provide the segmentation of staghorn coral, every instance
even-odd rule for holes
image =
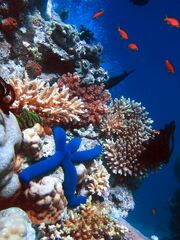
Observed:
[[[12,79],[11,82],[16,94],[16,99],[12,106],[11,105],[11,110],[16,114],[22,112],[24,108],[28,109],[30,111],[37,113],[48,126],[52,126],[54,124],[58,124],[65,125],[74,121],[80,121],[80,117],[84,112],[84,106],[82,101],[76,97],[69,99],[69,89],[64,86],[60,92],[56,83],[51,86],[43,81],[36,79],[31,81],[26,77],[23,81],[16,79]]]
[[[50,225],[46,227],[44,224],[40,225],[39,229],[42,233],[42,238],[39,240],[56,240],[61,239],[66,240],[64,239],[83,240],[92,240],[99,239],[97,240],[115,239],[124,240],[124,232],[128,231],[127,228],[111,219],[108,213],[108,211],[103,204],[98,203],[94,204],[91,203],[91,199],[89,198],[87,204],[79,206],[79,208],[69,212],[68,216],[63,220],[62,225],[58,222],[54,225]]]
[[[87,112],[86,113],[82,115],[81,120],[78,124],[80,126],[87,125],[87,123],[96,123],[100,122],[100,121],[104,115],[107,107],[106,105],[109,100],[110,102],[110,95],[108,91],[104,89],[104,84],[85,85],[80,84],[80,79],[76,73],[73,74],[69,73],[67,74],[62,75],[62,76],[58,81],[58,85],[61,92],[64,85],[68,87],[70,90],[70,98],[77,96],[83,100],[84,105],[87,110]]]
[[[145,166],[143,166],[139,160],[139,158],[142,153],[146,148],[142,143],[147,142],[154,137],[154,132],[151,127],[152,119],[148,118],[148,114],[145,110],[145,108],[141,106],[141,103],[138,103],[132,100],[121,97],[119,100],[115,99],[111,104],[108,109],[107,114],[104,118],[100,126],[101,133],[105,136],[104,147],[105,161],[108,167],[114,174],[118,174],[124,176],[129,176],[140,177],[146,175],[148,170]]]
[[[109,184],[109,180],[110,174],[109,175],[105,167],[103,166],[102,161],[97,161],[95,160],[93,165],[88,169],[88,173],[84,181],[83,187],[80,192],[82,193],[80,194],[96,194],[99,196],[107,197],[109,193],[109,188],[110,188]]]
[[[36,182],[31,181],[30,186],[26,189],[24,195],[25,193],[26,198],[24,207],[30,219],[35,223],[45,222],[49,222],[53,223],[60,219],[64,214],[66,209],[67,203],[62,186],[62,184],[59,180],[58,178],[51,176],[47,176],[43,178],[40,181]]]

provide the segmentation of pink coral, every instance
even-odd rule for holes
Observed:
[[[106,103],[110,101],[110,93],[104,88],[104,84],[102,84],[84,85],[80,84],[80,79],[76,73],[73,74],[69,73],[68,74],[64,74],[58,81],[58,85],[61,92],[63,85],[64,85],[70,89],[70,98],[72,98],[76,96],[82,99],[82,100],[84,104],[86,110],[87,108],[87,112],[82,115],[81,120],[78,124],[80,125],[78,126],[83,126],[87,124],[88,123],[99,123],[104,115],[107,107]]]

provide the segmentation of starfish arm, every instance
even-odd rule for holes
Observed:
[[[99,145],[95,146],[93,149],[82,151],[81,151],[73,153],[71,157],[71,161],[74,163],[84,163],[91,160],[95,158],[100,154],[101,154],[102,150],[102,147]]]
[[[40,159],[37,163],[33,164],[32,165],[28,167],[19,174],[19,178],[21,182],[28,183],[32,180],[37,178],[43,175],[46,175],[51,171],[55,170],[60,164],[63,158],[63,154],[59,152],[58,152],[52,156],[48,157],[49,158],[44,158]]]
[[[73,197],[75,193],[77,184],[78,183],[78,179],[76,169],[72,162],[71,163],[70,159],[63,159],[62,163],[61,164],[62,167],[64,172],[64,180],[63,185],[64,193],[67,199],[67,200]]]
[[[81,139],[78,137],[74,138],[66,145],[66,146],[70,153],[73,153],[77,151],[81,143]]]
[[[56,151],[63,151],[66,144],[66,132],[64,131],[65,130],[57,126],[54,126],[53,128],[54,142],[55,140]]]

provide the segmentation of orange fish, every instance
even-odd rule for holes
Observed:
[[[172,64],[168,58],[165,62],[165,64],[166,68],[169,73],[174,74],[175,73],[175,69],[173,65]]]
[[[128,43],[128,48],[133,51],[138,51],[139,50],[137,45],[134,43],[130,43],[129,45]]]
[[[97,19],[98,18],[104,14],[104,10],[102,10],[96,13],[92,16],[93,19]]]
[[[122,39],[127,40],[128,40],[128,35],[126,31],[119,27],[118,26],[117,30],[122,38]]]
[[[180,27],[180,23],[178,19],[169,17],[165,17],[167,18],[164,18],[164,21],[168,22],[166,23],[174,27],[180,28],[178,27]]]

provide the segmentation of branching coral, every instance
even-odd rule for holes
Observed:
[[[81,205],[78,209],[69,212],[68,217],[63,221],[63,225],[57,224],[53,226],[48,226],[47,228],[43,225],[39,227],[43,233],[45,240],[50,239],[55,239],[55,240],[59,239],[88,240],[92,240],[99,239],[97,240],[116,239],[121,240],[125,239],[124,236],[124,232],[129,230],[128,229],[112,220],[108,215],[108,211],[103,204],[92,204],[89,198],[87,204]]]
[[[142,176],[146,174],[147,170],[145,167],[143,168],[139,160],[139,157],[144,150],[146,149],[143,143],[154,137],[154,132],[151,127],[152,120],[148,118],[148,114],[145,110],[145,108],[141,106],[141,103],[138,103],[129,99],[125,99],[123,96],[119,99],[112,102],[108,109],[107,114],[104,118],[100,127],[102,134],[104,134],[106,139],[104,143],[105,155],[105,160],[108,167],[113,173],[125,176]],[[108,138],[111,136],[110,140]]]
[[[77,97],[69,98],[69,89],[64,86],[60,92],[56,83],[51,86],[43,81],[35,79],[36,80],[30,81],[27,77],[23,81],[16,79],[11,80],[11,84],[15,91],[16,95],[16,99],[11,108],[12,111],[17,114],[23,111],[24,107],[30,111],[37,113],[47,125],[51,126],[54,124],[59,124],[64,125],[71,122],[76,121],[80,121],[80,117],[84,112],[84,106],[82,101]]]
[[[109,187],[110,189],[109,182],[109,178],[110,176],[107,171],[105,167],[103,166],[102,161],[94,161],[94,164],[92,165],[88,171],[88,173],[84,181],[84,185],[82,191],[81,189],[81,194],[84,193],[96,194],[99,196],[107,197],[109,193]]]
[[[73,97],[77,96],[83,100],[85,107],[88,111],[86,113],[82,115],[81,120],[79,123],[80,127],[88,123],[96,123],[100,122],[100,121],[104,115],[107,107],[106,105],[109,100],[110,102],[110,95],[108,91],[103,88],[105,88],[104,84],[102,84],[84,85],[80,84],[80,79],[76,73],[72,74],[68,73],[69,74],[65,74],[59,79],[58,84],[60,91],[62,91],[64,85],[68,87],[70,90],[70,98],[75,98]]]

